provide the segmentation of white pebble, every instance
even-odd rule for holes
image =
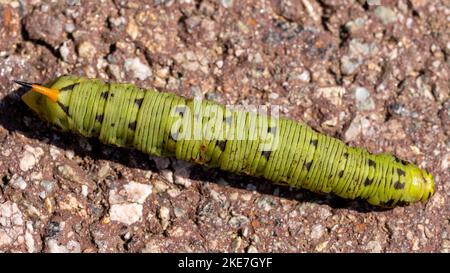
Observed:
[[[79,56],[85,59],[90,60],[94,57],[96,53],[96,49],[94,45],[88,41],[83,41],[78,47],[78,52]]]
[[[185,188],[189,188],[192,184],[191,180],[188,178],[181,176],[177,176],[179,175],[175,176],[174,183],[185,187]]]
[[[32,221],[27,221],[26,226],[27,227],[25,235],[25,243],[27,247],[27,251],[30,253],[32,253],[36,251],[35,247],[35,243],[32,235],[33,231]]]
[[[258,251],[256,247],[254,246],[249,246],[247,250],[247,253],[258,253]]]
[[[366,249],[371,252],[374,253],[380,253],[382,251],[382,247],[380,243],[381,242],[375,241],[371,241],[366,245]]]
[[[55,146],[51,145],[50,148],[50,154],[53,160],[56,160],[60,154],[60,151]]]
[[[152,74],[150,67],[142,63],[139,58],[132,58],[125,60],[124,66],[126,71],[132,73],[134,77],[140,80],[144,80],[151,76]]]
[[[164,220],[169,220],[170,218],[170,212],[169,208],[165,207],[161,207],[159,213],[160,218]]]
[[[363,111],[372,110],[375,108],[375,104],[373,100],[370,95],[369,91],[366,88],[362,87],[356,87],[355,90],[355,95],[357,107],[358,109]]]
[[[304,82],[309,82],[311,79],[310,72],[308,70],[304,70],[299,76],[299,80],[303,81]]]
[[[269,99],[270,99],[274,100],[278,98],[280,96],[276,93],[273,92],[269,94]]]
[[[127,200],[130,202],[135,202],[141,204],[143,204],[148,196],[152,193],[152,187],[151,185],[138,183],[132,181],[124,186],[125,191],[126,189],[127,195]]]
[[[173,183],[174,183],[174,176],[172,171],[168,169],[165,169],[161,171],[161,174],[168,182]]]
[[[17,189],[24,190],[26,188],[27,184],[24,179],[16,174],[14,174],[10,182],[11,186]]]
[[[325,229],[322,225],[318,224],[312,227],[312,230],[310,235],[312,239],[317,239],[321,238],[325,231]]]
[[[65,152],[65,156],[70,160],[72,160],[74,157],[75,156],[74,151],[70,150],[68,150]]]
[[[72,240],[67,243],[67,245],[60,245],[56,239],[49,239],[46,244],[50,253],[79,253],[81,252],[81,248],[79,243]]]
[[[86,185],[82,185],[81,187],[82,191],[81,192],[84,197],[87,197],[88,193],[88,187]]]
[[[117,221],[123,223],[127,225],[130,225],[141,220],[142,218],[143,210],[143,206],[139,204],[133,203],[129,203],[125,204],[118,204],[112,205],[109,212],[111,221]]]
[[[70,51],[69,47],[68,47],[66,42],[64,42],[62,46],[59,49],[60,54],[62,58],[65,62],[67,62],[69,58]]]
[[[42,148],[38,147],[39,148],[34,148],[28,145],[25,146],[25,151],[21,160],[20,161],[19,166],[21,170],[25,172],[33,168],[35,164],[39,161],[40,157],[44,154]]]
[[[66,32],[71,33],[75,30],[75,25],[72,23],[69,23],[65,24],[64,28]]]

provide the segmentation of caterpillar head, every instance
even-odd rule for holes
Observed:
[[[84,80],[84,78],[72,76],[62,76],[45,85],[32,84],[15,80],[15,82],[25,87],[32,88],[22,96],[22,99],[28,107],[29,107],[42,118],[63,131],[67,131],[73,127],[73,122],[68,113],[67,107],[70,101],[71,92],[62,92],[68,90],[71,86]]]
[[[410,202],[420,201],[425,202],[433,195],[434,191],[434,179],[432,175],[426,171],[415,166],[410,168],[411,176],[411,185],[406,195],[408,197],[404,197],[405,201]]]
[[[389,188],[381,187],[380,194],[375,194],[368,199],[369,204],[380,205],[384,207],[392,207],[393,205],[408,204],[420,201],[427,202],[434,192],[434,178],[430,173],[420,168],[414,164],[402,161],[401,165],[396,165],[396,171],[399,176],[403,176],[405,182],[391,181]],[[392,155],[379,155],[382,156],[386,156],[387,160],[392,159]]]

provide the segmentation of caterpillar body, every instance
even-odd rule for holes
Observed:
[[[98,137],[101,142],[117,146],[135,148],[150,155],[176,157],[177,159],[194,162],[227,171],[246,174],[257,177],[263,177],[276,183],[298,188],[303,188],[320,193],[332,193],[347,199],[363,199],[373,205],[390,206],[428,200],[434,192],[434,181],[432,175],[413,164],[396,158],[388,154],[371,154],[365,149],[348,146],[338,139],[318,133],[306,125],[284,118],[278,118],[257,112],[240,110],[230,111],[223,106],[210,101],[198,101],[151,89],[145,90],[131,84],[115,83],[106,83],[100,80],[74,76],[63,76],[44,86],[15,81],[31,88],[21,99],[42,118],[63,130],[75,132],[87,137]],[[199,137],[187,137],[188,132],[200,132]]]

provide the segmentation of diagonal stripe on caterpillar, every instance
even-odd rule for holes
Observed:
[[[342,141],[316,132],[305,124],[255,111],[241,110],[231,110],[213,102],[182,98],[174,94],[142,89],[130,84],[106,83],[100,80],[74,76],[61,76],[46,87],[27,84],[33,88],[22,97],[25,103],[42,118],[63,130],[75,132],[87,137],[98,137],[103,143],[124,147],[131,147],[152,155],[161,156],[170,156],[236,173],[243,173],[257,177],[263,177],[276,183],[309,190],[320,193],[332,193],[347,199],[363,199],[374,205],[390,206],[428,200],[434,192],[434,181],[431,174],[415,165],[386,154],[371,154],[365,149],[346,146]]]

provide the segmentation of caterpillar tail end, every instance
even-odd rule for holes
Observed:
[[[14,82],[24,87],[29,88],[33,91],[44,95],[49,98],[52,102],[57,102],[58,100],[59,95],[60,91],[56,89],[47,88],[47,87],[41,85],[28,83],[26,82],[15,80],[14,81]],[[28,93],[31,92],[31,91],[26,92]]]
[[[37,102],[39,95],[36,93],[30,90],[29,90],[24,94],[23,94],[21,98],[25,103],[28,107],[30,107],[33,111],[37,112],[39,111],[39,107]],[[18,84],[23,87],[28,89],[32,89],[33,84],[27,82],[16,80],[12,80],[17,84]]]
[[[70,98],[70,92],[65,93],[60,91],[60,87],[52,85],[48,87],[43,85],[36,84],[15,80],[14,82],[28,89],[29,89],[21,98],[23,102],[39,116],[43,119],[54,125],[63,131],[65,131],[72,127],[70,118],[66,112],[68,103],[67,102]]]
[[[39,113],[40,110],[39,101],[41,95],[38,93],[31,91],[29,91],[24,94],[23,94],[21,98],[24,103],[35,112],[38,113]]]
[[[22,87],[31,88],[32,88],[32,84],[27,82],[17,80],[13,80],[15,83],[21,85]]]

